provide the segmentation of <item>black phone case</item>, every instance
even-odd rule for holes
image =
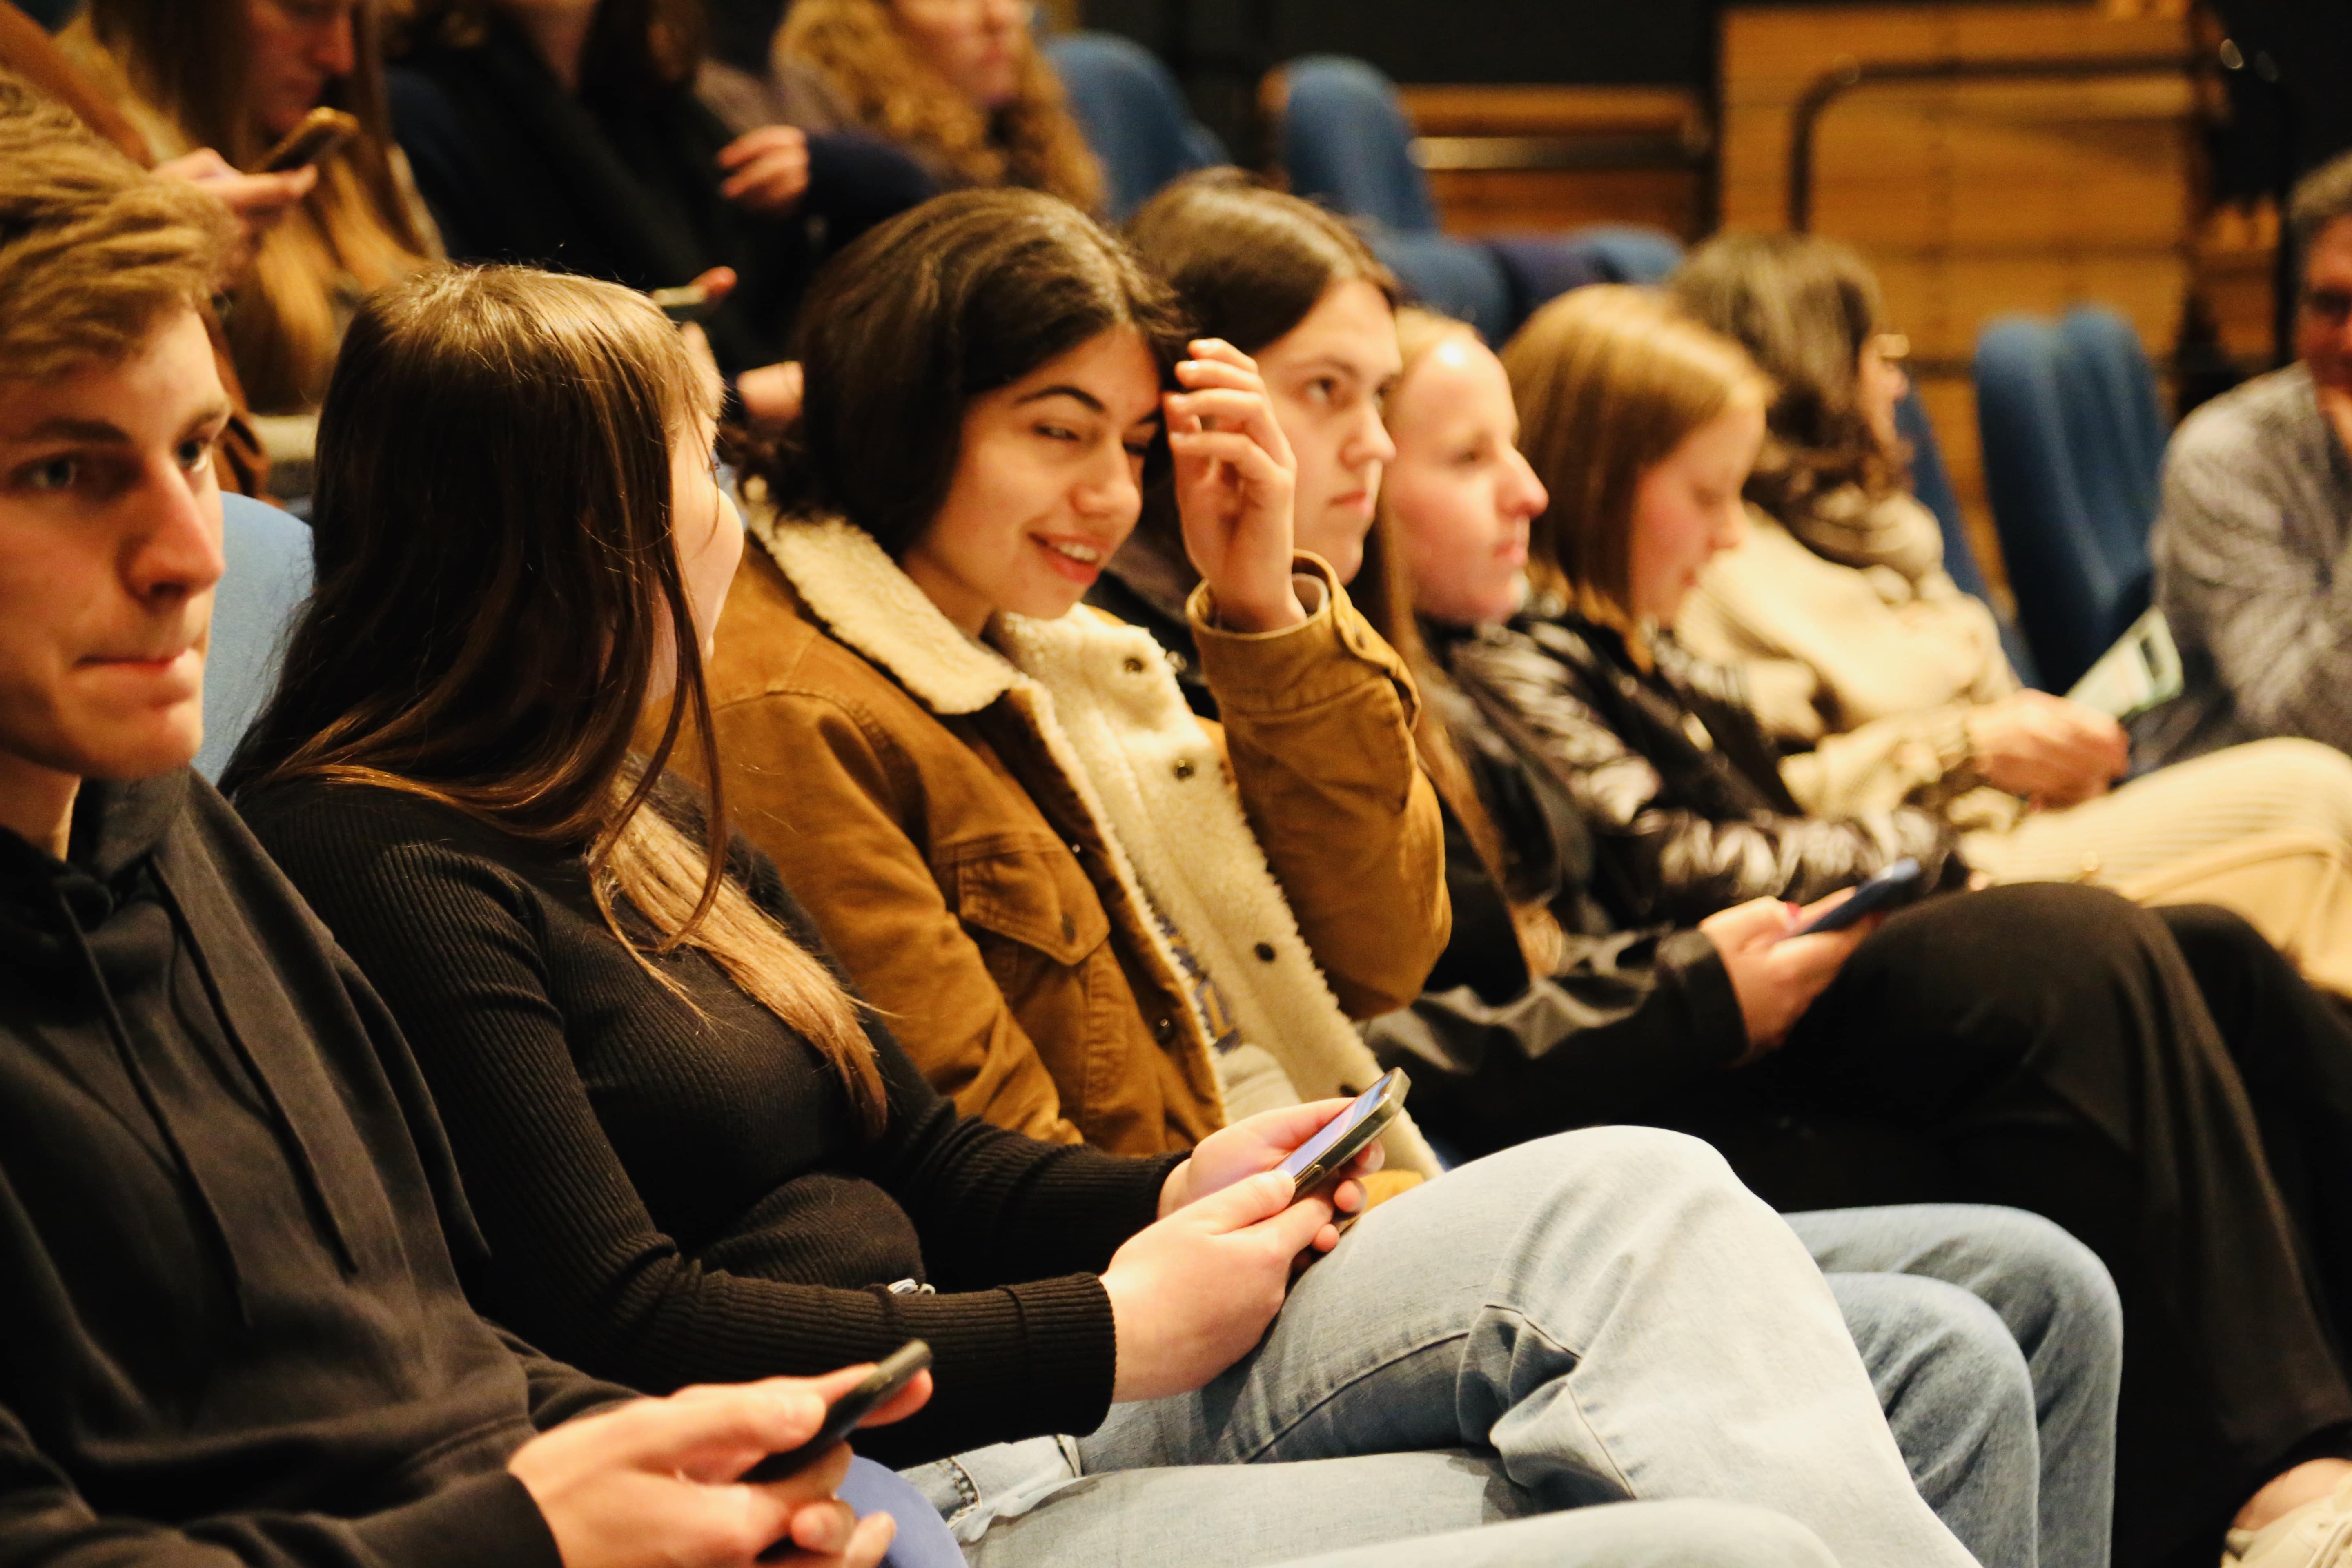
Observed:
[[[767,1457],[744,1473],[740,1479],[747,1483],[769,1483],[788,1479],[844,1441],[865,1417],[898,1394],[918,1373],[931,1365],[931,1351],[922,1341],[910,1341],[879,1364],[867,1377],[830,1406],[824,1423],[807,1442],[793,1449]]]

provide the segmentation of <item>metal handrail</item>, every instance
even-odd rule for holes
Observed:
[[[1809,231],[1812,215],[1816,133],[1822,115],[1839,99],[1859,88],[1941,81],[2081,80],[2194,71],[2202,61],[2187,53],[2066,59],[1942,59],[1928,61],[1842,61],[1810,84],[1794,107],[1789,165],[1789,217],[1791,229]]]

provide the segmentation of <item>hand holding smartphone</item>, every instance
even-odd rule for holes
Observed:
[[[862,1421],[900,1393],[916,1374],[931,1365],[932,1353],[924,1341],[910,1341],[882,1361],[867,1377],[829,1406],[824,1422],[808,1440],[793,1449],[767,1457],[743,1474],[740,1479],[748,1483],[768,1483],[789,1479],[848,1437]]]
[[[323,106],[311,110],[299,123],[264,157],[257,173],[282,174],[320,162],[362,131],[361,123],[355,117],[341,110]]]
[[[1276,1167],[1292,1179],[1294,1194],[1304,1196],[1337,1177],[1398,1114],[1411,1082],[1402,1068],[1391,1069]]]
[[[1924,871],[1916,858],[1906,856],[1858,886],[1848,899],[1809,921],[1788,931],[1781,939],[1847,930],[1871,914],[1906,905],[1925,890]]]

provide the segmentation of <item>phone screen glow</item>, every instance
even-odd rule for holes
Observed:
[[[1384,1075],[1283,1162],[1277,1169],[1294,1178],[1343,1137],[1377,1105],[1389,1080],[1388,1075]]]

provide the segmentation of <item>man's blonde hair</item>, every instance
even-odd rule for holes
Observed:
[[[88,131],[71,112],[15,77],[0,72],[0,381],[37,381],[132,354],[169,312],[206,301],[220,277],[233,235],[233,223],[222,204],[191,185],[152,176]]]
[[[1654,291],[1626,286],[1595,286],[1574,290],[1538,310],[1501,353],[1522,425],[1521,448],[1549,494],[1549,508],[1531,524],[1529,571],[1541,585],[1569,595],[1585,615],[1630,634],[1639,653],[1640,630],[1633,617],[1631,569],[1635,492],[1642,478],[1692,434],[1741,398],[1769,406],[1771,384],[1739,344],[1689,319]]]

